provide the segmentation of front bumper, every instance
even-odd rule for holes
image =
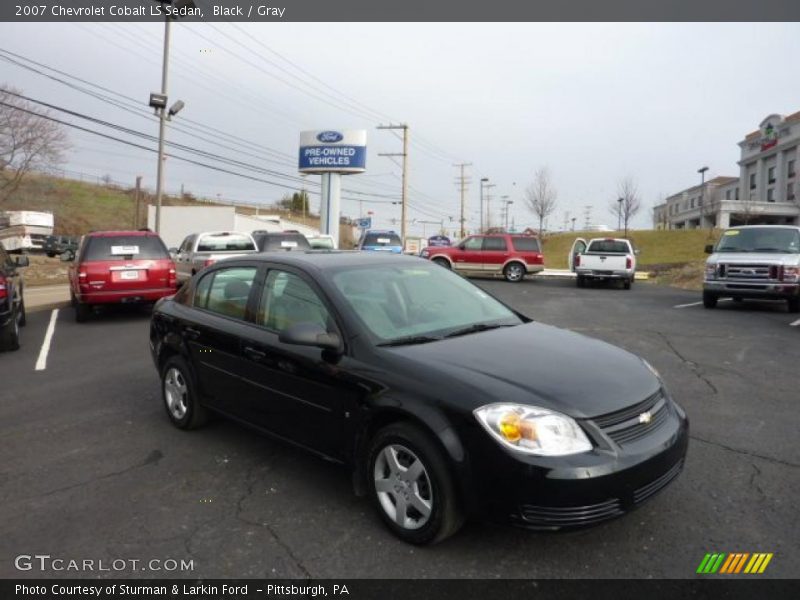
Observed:
[[[76,297],[79,302],[89,304],[109,304],[145,302],[154,302],[164,297],[170,296],[175,294],[178,289],[169,287],[165,288],[134,290],[120,290],[116,291],[108,290],[103,290],[83,292],[79,293]]]
[[[721,296],[744,298],[782,299],[800,296],[800,284],[794,283],[755,281],[704,280],[703,291]]]
[[[668,485],[682,470],[688,446],[688,421],[682,411],[670,402],[670,417],[646,436],[622,446],[611,443],[587,453],[561,457],[519,457],[511,454],[488,437],[480,442],[483,447],[478,457],[472,451],[479,510],[494,520],[508,521],[522,527],[540,530],[554,530],[587,526],[620,516],[637,507]]]

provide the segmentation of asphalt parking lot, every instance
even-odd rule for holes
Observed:
[[[460,534],[438,546],[417,549],[397,541],[383,526],[366,499],[354,497],[346,471],[223,420],[189,433],[176,430],[166,419],[148,347],[149,315],[139,310],[115,310],[77,325],[69,308],[30,314],[19,352],[0,354],[0,435],[4,460],[0,469],[0,577],[74,577],[97,576],[392,578],[692,577],[706,552],[774,552],[774,557],[763,577],[800,577],[800,442],[799,382],[800,328],[782,304],[721,302],[716,311],[703,310],[697,294],[637,282],[631,291],[599,288],[577,289],[571,280],[532,280],[517,284],[487,280],[476,282],[528,316],[621,345],[652,362],[691,418],[691,441],[685,471],[671,486],[632,514],[590,529],[564,534],[535,533],[487,523],[469,524]],[[14,569],[15,556],[38,553],[68,559],[192,559],[191,572],[81,573]],[[52,320],[51,344],[44,361],[42,346]]]

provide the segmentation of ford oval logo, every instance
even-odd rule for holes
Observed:
[[[335,143],[340,141],[343,139],[343,135],[341,133],[334,131],[323,131],[316,136],[317,140],[323,143]]]

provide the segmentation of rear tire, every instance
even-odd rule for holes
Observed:
[[[451,269],[451,266],[448,260],[443,258],[433,258],[432,262],[440,266],[449,270]]]
[[[75,313],[75,319],[77,323],[82,323],[86,322],[89,318],[91,314],[92,310],[91,306],[85,303],[80,302],[79,300],[75,299],[74,303]]]
[[[718,296],[714,294],[707,292],[703,292],[703,303],[704,307],[708,309],[712,309],[716,307],[718,300]]]
[[[628,279],[623,281],[623,288],[626,290],[630,290],[632,285],[632,279]]]
[[[585,281],[584,277],[580,275],[579,274],[576,278],[576,284],[578,288],[584,288],[586,284]]]
[[[19,335],[19,319],[18,308],[12,311],[11,318],[6,326],[0,334],[0,350],[15,351],[20,348]]]
[[[511,262],[503,269],[503,274],[506,280],[513,283],[519,282],[523,280],[526,272],[525,266],[517,262]]]
[[[20,301],[18,309],[19,313],[18,322],[20,327],[26,326],[27,322],[25,304],[24,305],[24,299]]]
[[[366,458],[369,491],[373,504],[386,525],[397,537],[406,542],[421,545],[437,543],[454,534],[464,523],[464,514],[459,501],[454,475],[445,455],[431,435],[415,425],[407,422],[398,422],[379,430],[371,440]]]
[[[209,414],[208,410],[200,404],[196,386],[192,371],[186,361],[181,356],[172,356],[165,363],[161,372],[162,386],[162,398],[167,415],[171,422],[179,429],[188,430],[197,428],[207,423]]]
[[[787,299],[787,304],[788,312],[792,313],[796,313],[800,312],[800,298],[796,297]]]

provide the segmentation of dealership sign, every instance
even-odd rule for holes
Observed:
[[[300,133],[299,168],[300,173],[337,173],[346,174],[364,172],[366,165],[366,130],[319,130],[317,131],[304,131]]]

